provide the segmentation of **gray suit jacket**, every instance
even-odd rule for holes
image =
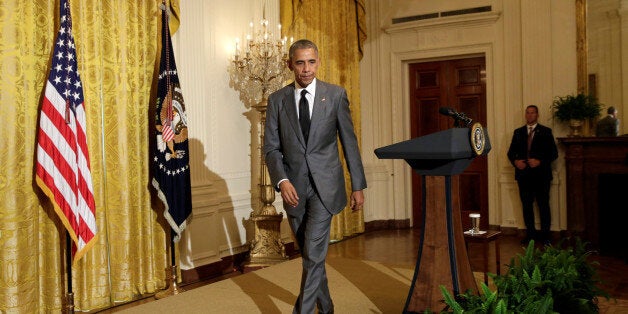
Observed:
[[[268,101],[264,140],[264,153],[272,184],[276,187],[279,181],[286,178],[293,184],[301,200],[305,199],[308,177],[311,175],[322,202],[328,211],[333,214],[339,213],[347,204],[343,169],[339,158],[338,139],[340,140],[351,179],[352,191],[366,189],[366,181],[356,138],[351,118],[348,99],[344,88],[317,80],[315,96],[312,112],[308,143],[306,143],[300,129],[294,95],[295,87],[294,82],[271,94]],[[306,209],[302,200],[296,208],[284,208],[290,214],[300,214]]]
[[[618,135],[618,127],[619,123],[618,119],[610,115],[608,115],[602,119],[597,122],[596,131],[596,137],[612,137]]]

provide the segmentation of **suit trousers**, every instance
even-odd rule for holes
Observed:
[[[529,178],[523,178],[518,180],[519,193],[522,204],[524,221],[526,228],[526,237],[531,238],[541,238],[538,240],[548,240],[551,222],[551,217],[549,201],[550,186],[551,181],[546,179],[536,180]],[[541,229],[541,234],[537,234],[533,206],[535,199],[539,208],[539,212]]]
[[[288,214],[289,223],[301,250],[302,260],[302,275],[300,292],[295,304],[293,314],[304,313],[314,313],[317,306],[320,313],[333,313],[333,304],[329,292],[325,266],[325,262],[329,244],[332,215],[324,206],[310,177],[307,189],[307,195],[305,199],[301,198],[298,202],[305,202],[305,210],[303,216],[292,216]]]

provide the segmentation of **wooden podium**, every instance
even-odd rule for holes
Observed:
[[[466,249],[459,208],[452,206],[452,193],[451,177],[464,171],[478,154],[486,154],[491,150],[487,132],[480,127],[481,134],[477,134],[478,129],[474,128],[459,128],[449,129],[377,149],[375,153],[379,159],[403,159],[420,175],[423,182],[422,205],[423,215],[420,244],[414,275],[403,313],[422,313],[426,310],[438,312],[444,308],[443,296],[439,287],[444,285],[454,296],[470,289],[477,293],[477,287],[470,265]]]

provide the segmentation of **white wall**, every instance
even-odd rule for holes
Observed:
[[[259,172],[258,133],[259,118],[256,110],[247,108],[240,100],[238,92],[229,86],[228,66],[235,49],[235,37],[243,38],[248,31],[250,22],[258,23],[262,17],[263,1],[240,0],[222,1],[186,0],[181,2],[181,26],[173,38],[173,42],[178,69],[189,118],[193,208],[193,217],[179,245],[182,269],[188,269],[218,261],[222,257],[248,250],[247,239],[250,235],[245,226],[253,208],[257,208],[258,193],[257,184],[258,177],[250,174]],[[277,0],[267,2],[266,17],[271,25],[279,24],[279,5]],[[289,228],[285,222],[282,226],[282,238],[291,243]],[[283,212],[279,203],[275,205],[279,212]]]
[[[376,202],[378,206],[367,206],[367,217],[377,219],[411,219],[411,169],[402,161],[378,160],[372,153],[375,148],[410,139],[408,76],[407,69],[409,63],[432,60],[461,58],[482,55],[486,57],[487,111],[487,126],[492,145],[488,160],[489,182],[489,224],[507,227],[524,228],[513,168],[507,160],[506,154],[513,130],[524,124],[524,108],[531,103],[541,107],[540,122],[553,128],[556,136],[564,136],[567,130],[553,122],[549,109],[554,96],[576,92],[575,5],[573,1],[555,0],[551,1],[541,0],[512,1],[508,0],[445,1],[435,0],[413,1],[393,0],[385,1],[367,0],[368,37],[365,48],[365,57],[361,63],[362,121],[372,127],[363,129],[363,154],[368,175],[370,195],[366,202]],[[554,164],[555,172],[551,195],[552,217],[552,230],[566,229],[564,171],[563,154]],[[479,6],[492,6],[491,12],[438,18],[393,24],[391,19]]]
[[[628,0],[591,0],[586,3],[588,7],[587,14],[588,69],[590,74],[595,74],[597,82],[597,95],[601,103],[607,107],[612,106],[619,110],[620,127],[619,134],[628,133],[628,128],[625,123],[628,119],[628,73]]]
[[[541,109],[540,122],[553,128],[556,136],[564,136],[568,130],[552,122],[548,108],[554,96],[576,92],[575,4],[571,0],[469,0],[465,1],[445,0],[366,0],[368,35],[361,67],[362,145],[365,168],[369,187],[366,191],[365,221],[411,219],[411,196],[410,169],[403,161],[378,160],[373,153],[376,148],[409,139],[407,68],[409,63],[427,60],[483,55],[486,59],[488,129],[493,148],[489,156],[489,224],[507,227],[524,228],[513,170],[505,155],[514,129],[524,123],[524,107],[535,102]],[[245,35],[250,21],[260,21],[264,1],[242,0],[221,1],[181,0],[181,27],[174,37],[176,59],[190,121],[190,147],[193,193],[193,218],[179,247],[183,270],[218,261],[222,257],[248,250],[246,243],[248,234],[244,223],[257,203],[257,177],[250,174],[258,172],[257,136],[251,134],[251,127],[257,128],[257,115],[250,112],[239,99],[238,93],[229,86],[228,63],[234,49],[234,39]],[[552,188],[552,230],[566,229],[563,152],[554,166],[555,178]],[[392,25],[392,18],[487,5],[493,6],[491,12],[412,22]],[[271,25],[278,24],[279,10],[278,0],[268,1],[266,13]],[[289,226],[284,222],[281,229],[284,241],[291,242]],[[278,199],[276,206],[279,212],[283,212]]]

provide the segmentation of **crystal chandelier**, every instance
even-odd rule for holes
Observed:
[[[291,72],[286,65],[288,58],[287,37],[275,39],[273,32],[268,29],[269,21],[264,16],[260,22],[260,28],[255,32],[253,22],[249,24],[251,33],[246,36],[246,41],[240,44],[240,40],[236,39],[234,56],[229,68],[230,78],[230,86],[239,91],[241,100],[248,106],[265,106],[268,96],[273,92],[281,88],[291,76]],[[278,31],[281,32],[281,25],[278,25]]]

